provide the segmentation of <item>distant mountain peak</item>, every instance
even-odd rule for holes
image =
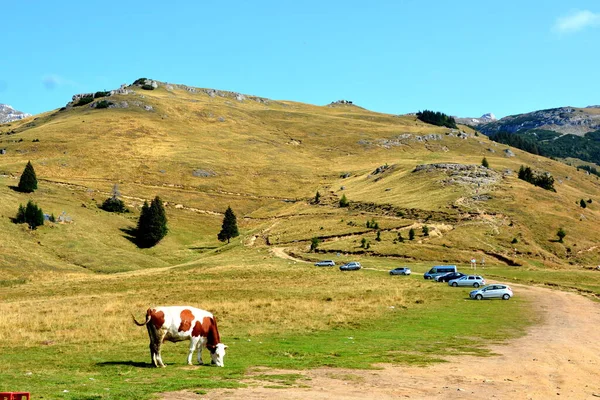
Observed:
[[[487,113],[482,115],[482,116],[478,118],[474,118],[468,117],[467,118],[455,117],[456,122],[460,124],[476,126],[482,124],[484,124],[492,122],[497,121],[497,120],[496,116],[492,113]]]
[[[13,121],[18,120],[31,116],[32,115],[14,109],[14,108],[9,105],[4,104],[0,104],[0,123],[5,123]]]

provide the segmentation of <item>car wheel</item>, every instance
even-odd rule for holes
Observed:
[[[510,299],[510,295],[508,294],[504,294],[502,297],[503,300],[508,300]]]
[[[476,282],[476,284],[475,282],[473,286],[476,288],[478,288],[480,286],[479,283]]]
[[[452,285],[453,287],[457,287],[459,285],[455,282],[453,282]]]
[[[484,297],[480,294],[477,294],[476,297],[477,300],[482,300],[483,298]]]
[[[391,272],[389,274],[391,275],[395,275]]]

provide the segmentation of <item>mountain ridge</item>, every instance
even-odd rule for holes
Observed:
[[[21,111],[16,110],[11,106],[7,104],[0,104],[0,124],[15,121],[26,118],[32,116],[31,114],[25,113]]]

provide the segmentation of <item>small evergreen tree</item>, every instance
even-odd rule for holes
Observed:
[[[581,199],[579,205],[581,206],[579,207],[586,208],[587,206],[587,205],[584,199]]]
[[[319,204],[320,203],[320,199],[321,195],[320,195],[319,191],[317,191],[314,198],[314,202],[315,204]]]
[[[113,187],[111,196],[105,200],[101,206],[101,210],[102,209],[108,212],[116,212],[120,213],[129,212],[125,206],[124,202],[119,198],[120,194],[117,183]]]
[[[33,167],[30,161],[29,161],[26,166],[21,176],[18,186],[18,190],[25,193],[30,193],[36,190],[38,186],[37,185],[37,178]]]
[[[481,165],[486,168],[489,168],[489,163],[486,158],[485,156],[482,160]]]
[[[339,206],[342,207],[347,207],[349,206],[349,202],[346,197],[344,193],[343,195],[339,202]]]
[[[321,241],[319,238],[315,237],[313,237],[312,239],[311,237],[310,252],[313,252],[317,250],[318,246],[319,245]]]
[[[412,227],[409,231],[409,240],[414,240],[415,236],[415,231]]]
[[[424,236],[429,236],[429,229],[427,225],[424,225],[422,228],[422,232]]]
[[[558,240],[561,243],[563,243],[563,240],[566,235],[566,233],[562,227],[560,227],[557,232]]]
[[[30,226],[28,227],[33,230],[40,226],[44,224],[44,215],[42,209],[37,206],[36,204],[29,200],[26,206],[20,205],[16,216],[14,220],[16,224],[17,223],[26,223]]]
[[[374,240],[381,241],[381,237],[380,236],[381,232],[379,229],[377,232],[376,239]]]
[[[138,223],[136,235],[139,247],[151,247],[157,244],[168,233],[167,220],[163,204],[160,198],[157,195],[151,202],[149,206],[146,200],[143,205]]]
[[[402,232],[398,232],[397,239],[398,242],[404,242],[404,239],[401,233]]]
[[[230,239],[239,236],[239,232],[238,230],[236,217],[230,206],[228,207],[225,213],[224,218],[222,224],[222,228],[218,235],[218,240],[223,242],[226,240],[230,244]]]
[[[513,244],[514,244],[518,243],[518,239],[517,238],[513,238],[511,242]]]
[[[359,247],[364,248],[365,248],[367,242],[366,238],[363,237],[361,240],[361,246]]]

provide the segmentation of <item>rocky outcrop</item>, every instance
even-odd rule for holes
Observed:
[[[10,105],[0,104],[0,123],[6,123],[25,118],[32,115],[14,109]]]
[[[440,181],[444,184],[455,184],[476,186],[478,187],[482,185],[492,185],[498,182],[502,177],[502,175],[492,169],[484,167],[480,165],[475,165],[451,163],[436,163],[434,164],[427,164],[417,165],[413,171],[413,173],[423,172],[427,173],[436,172],[443,172],[447,174],[449,178],[445,178]]]
[[[497,121],[482,124],[478,125],[478,130],[487,135],[491,135],[500,132],[516,133],[536,129],[553,131],[562,134],[570,134],[582,136],[589,132],[600,130],[600,107],[596,106],[591,106],[584,108],[565,107],[536,111],[529,113],[505,117]]]
[[[477,126],[481,124],[484,124],[492,122],[497,121],[497,119],[493,113],[487,113],[478,118],[466,118],[454,117],[456,122],[459,124],[474,126]]]

